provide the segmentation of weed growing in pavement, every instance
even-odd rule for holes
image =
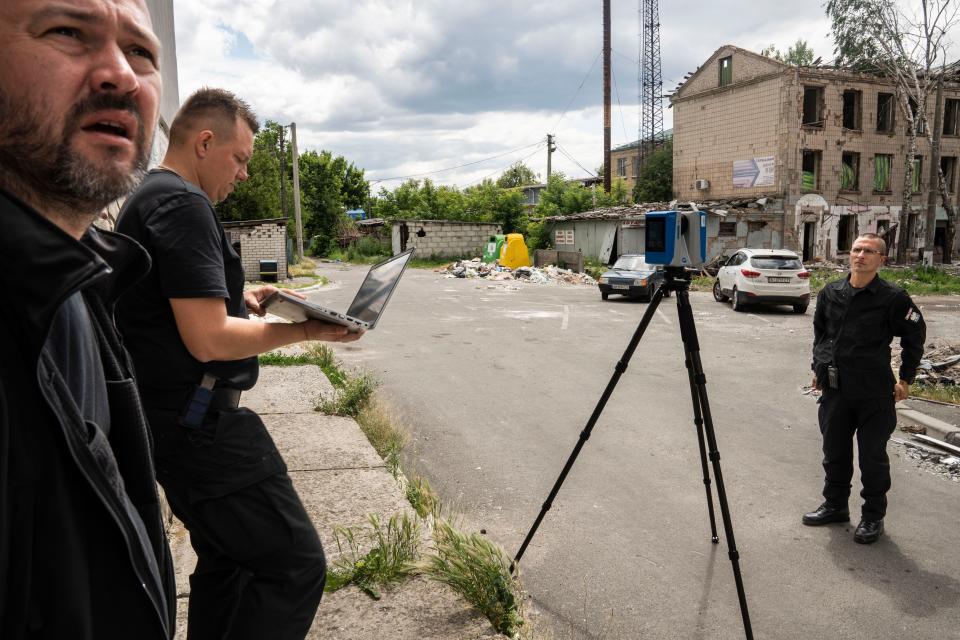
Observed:
[[[490,621],[497,631],[511,637],[518,635],[524,624],[520,588],[510,573],[508,557],[501,548],[477,532],[469,535],[457,531],[448,521],[438,520],[435,524],[434,533],[436,554],[428,557],[423,570],[431,577],[449,585],[483,613]]]
[[[405,432],[397,427],[384,406],[374,398],[361,410],[355,418],[361,429],[378,454],[383,458],[390,473],[397,480],[400,475],[400,454],[407,444],[408,438]]]
[[[369,404],[377,383],[373,376],[365,372],[357,375],[343,374],[343,383],[339,386],[335,385],[335,391],[332,398],[322,398],[317,409],[323,413],[341,416],[357,417]]]
[[[259,356],[259,364],[265,366],[291,366],[314,365],[320,368],[335,387],[343,387],[345,379],[345,375],[338,366],[332,350],[328,345],[315,342],[308,345],[304,353],[293,355],[288,355],[277,352],[268,352]]]
[[[313,261],[307,258],[302,258],[300,262],[288,265],[288,274],[292,277],[313,276],[316,265]]]
[[[440,499],[435,493],[427,480],[416,474],[412,480],[407,481],[405,491],[405,496],[414,509],[421,518],[425,518],[431,516],[438,519],[442,510]]]
[[[960,386],[952,385],[932,384],[918,383],[910,387],[910,395],[917,398],[926,399],[955,404],[960,404]]]
[[[416,570],[422,534],[420,521],[405,514],[395,514],[384,524],[377,515],[369,515],[370,530],[361,533],[351,527],[335,527],[334,532],[335,543],[341,555],[328,573],[325,591],[332,592],[351,584],[355,585],[374,599],[380,599],[379,587],[402,581]],[[367,553],[361,553],[361,548],[370,542],[374,545]]]
[[[960,293],[960,277],[950,274],[939,268],[926,266],[914,266],[903,268],[885,268],[879,270],[879,276],[885,280],[896,284],[906,290],[910,295],[939,295]],[[848,271],[822,270],[811,270],[810,284],[812,293],[817,293],[828,283],[845,278]]]

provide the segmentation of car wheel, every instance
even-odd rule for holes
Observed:
[[[732,309],[735,311],[740,312],[744,311],[744,306],[740,298],[740,294],[735,286],[732,291],[731,297],[732,303]]]
[[[602,300],[608,300],[609,294],[605,292],[601,292],[601,296]]]
[[[713,288],[713,295],[716,301],[721,302],[726,302],[729,298],[723,294],[720,284],[719,279],[716,279]]]
[[[808,308],[808,303],[799,303],[793,305],[793,311],[797,314],[805,314]]]

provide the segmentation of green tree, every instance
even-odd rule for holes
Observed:
[[[525,224],[522,220],[524,210],[522,193],[518,188],[503,189],[488,178],[477,185],[469,188],[464,191],[466,202],[465,219],[488,222],[494,222],[500,224],[504,233],[525,232]]]
[[[634,192],[635,202],[660,202],[669,201],[673,198],[672,181],[672,141],[668,141],[659,149],[651,154],[641,169]]]
[[[539,183],[539,175],[521,161],[519,161],[506,170],[496,181],[496,186],[504,189],[524,186]]]
[[[785,56],[772,44],[762,50],[761,55],[773,58],[781,62],[797,66],[808,66],[813,64],[815,57],[813,49],[809,45],[807,41],[801,38],[797,40],[795,44],[789,47]]]
[[[345,208],[343,196],[343,182],[345,174],[346,161],[340,156],[335,157],[328,151],[309,151],[300,155],[299,162],[301,197],[304,235],[308,238],[317,238],[315,249],[322,253],[331,248],[345,219]]]

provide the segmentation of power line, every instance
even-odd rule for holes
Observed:
[[[560,152],[583,170],[589,175],[596,178],[596,174],[588,169],[587,169],[567,152],[562,146],[557,143],[557,147]]]
[[[628,144],[630,142],[626,132],[625,124],[619,90],[615,74],[611,67],[611,73],[615,90],[617,96],[618,106],[618,110],[620,115],[621,123],[625,140]]]
[[[403,180],[416,177],[436,174],[478,164],[533,147],[544,144],[543,139],[536,142],[479,160],[466,163],[442,169],[394,177],[377,179],[370,182],[371,185],[388,181]]]
[[[570,100],[558,120],[550,131],[556,131],[558,126],[583,87],[600,57],[602,53],[602,51],[598,53],[586,75],[585,75],[573,97]]]
[[[462,188],[465,189],[480,183],[494,175],[501,174],[510,167],[519,162],[523,162],[541,151],[542,147],[547,143],[542,143],[528,155],[497,170],[480,178],[480,179],[467,184]]]

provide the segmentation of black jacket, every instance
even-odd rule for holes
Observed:
[[[115,298],[149,269],[149,259],[139,245],[121,235],[90,229],[80,243],[7,193],[0,191],[0,255],[4,256],[0,280],[5,301],[0,306],[0,636],[6,640],[25,638],[115,639],[162,639],[174,635],[175,599],[172,565],[163,529],[153,469],[150,436],[133,380],[132,367],[111,321]],[[107,384],[111,421],[109,437],[88,428],[46,346],[54,315],[65,299],[82,290],[100,350]]]
[[[921,313],[903,289],[876,276],[869,284],[854,295],[848,285],[849,277],[845,280],[834,281],[825,286],[818,295],[814,321],[813,367],[822,389],[830,386],[826,374],[827,365],[834,364],[839,371],[840,391],[855,397],[882,397],[892,394],[895,382],[891,368],[891,341],[899,335],[902,348],[899,378],[912,384],[923,352],[925,337],[925,324]]]

